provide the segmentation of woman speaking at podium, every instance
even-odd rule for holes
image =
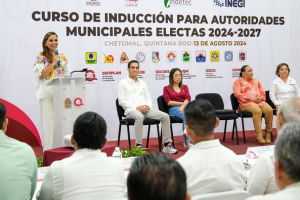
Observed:
[[[33,66],[34,73],[37,80],[36,89],[37,97],[39,101],[40,107],[40,111],[42,124],[43,140],[43,148],[45,152],[45,150],[53,148],[54,142],[54,112],[53,97],[52,86],[47,86],[53,79],[65,76],[70,74],[70,68],[67,60],[64,54],[58,52],[57,48],[58,46],[58,35],[54,32],[48,32],[44,37],[42,44],[43,51],[38,55],[35,62]]]

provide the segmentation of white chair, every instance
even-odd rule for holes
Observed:
[[[249,195],[246,191],[242,190],[232,190],[230,191],[222,192],[199,195],[193,197],[192,200],[244,200],[249,197]]]

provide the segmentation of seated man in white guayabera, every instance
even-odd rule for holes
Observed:
[[[216,116],[214,108],[211,103],[204,99],[198,99],[200,100],[195,100],[186,105],[184,110],[185,114],[187,136],[188,136],[194,145],[186,152],[186,154],[177,160],[185,170],[187,177],[187,182],[188,192],[192,197],[198,195],[210,193],[222,192],[232,190],[244,190],[247,178],[246,172],[243,163],[234,152],[220,144],[219,140],[214,138],[214,128],[218,126],[219,120]]]
[[[105,121],[99,114],[92,112],[86,112],[79,116],[76,120],[73,127],[73,133],[71,141],[74,146],[75,152],[71,157],[52,163],[46,174],[39,193],[37,197],[38,200],[44,200],[48,199],[55,200],[61,199],[68,200],[81,200],[86,199],[90,200],[109,199],[115,199],[124,198],[125,182],[123,166],[118,159],[107,157],[106,153],[102,153],[101,150],[105,145],[106,141],[107,126]]]
[[[168,114],[152,108],[152,102],[151,98],[146,82],[138,78],[140,67],[139,62],[135,60],[131,60],[128,64],[127,68],[128,72],[128,77],[120,81],[118,87],[118,99],[120,106],[124,109],[126,118],[133,119],[135,120],[134,125],[136,146],[142,149],[143,126],[143,122],[145,118],[153,119],[157,120],[161,122],[162,132],[162,139],[164,144],[163,153],[174,154],[178,153],[177,149],[174,149],[171,143],[173,142],[171,138],[170,123],[170,119]]]
[[[279,137],[277,139],[275,145],[274,155],[275,169],[275,178],[277,185],[280,190],[274,194],[262,195],[254,196],[247,199],[248,200],[300,200],[300,161],[299,157],[300,147],[300,122],[287,122],[280,131]]]
[[[250,196],[257,195],[269,194],[277,192],[279,190],[276,184],[275,179],[274,172],[275,168],[274,163],[274,152],[267,152],[259,157],[253,166],[251,170],[248,178],[248,182],[247,191]],[[284,124],[288,122],[298,121],[300,122],[300,97],[290,97],[282,102],[281,106],[279,108],[277,115],[277,132],[279,133]]]
[[[30,200],[33,196],[36,188],[37,180],[37,162],[35,154],[30,146],[22,142],[16,140],[5,135],[6,129],[7,131],[8,120],[6,117],[6,107],[0,101],[0,162],[0,200]]]

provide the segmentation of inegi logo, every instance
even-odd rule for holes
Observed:
[[[214,0],[214,7],[245,7],[245,1],[247,0]]]

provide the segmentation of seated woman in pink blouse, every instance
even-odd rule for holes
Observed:
[[[189,103],[191,101],[191,97],[187,85],[183,85],[182,80],[182,73],[180,69],[178,68],[174,68],[170,71],[169,78],[169,85],[164,87],[163,94],[164,99],[166,103],[169,107],[169,115],[175,116],[181,118],[183,121],[183,126],[182,126],[184,138],[184,142],[183,144],[186,149],[190,148],[191,146],[189,138],[186,135],[185,128],[184,109],[185,105]]]
[[[266,96],[261,84],[258,80],[253,78],[253,71],[251,67],[246,65],[241,68],[240,77],[234,82],[233,87],[234,96],[236,97],[239,103],[239,109],[242,111],[252,112],[253,116],[253,121],[255,129],[256,138],[258,142],[262,144],[271,142],[271,136],[273,116],[273,112],[271,107],[265,102]],[[262,136],[261,120],[262,112],[265,116],[266,128],[265,140]]]

